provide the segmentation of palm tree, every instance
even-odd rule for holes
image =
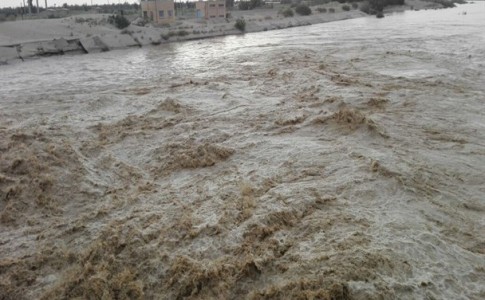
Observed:
[[[29,15],[33,14],[32,13],[33,0],[26,0],[28,1]]]

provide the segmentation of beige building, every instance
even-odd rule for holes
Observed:
[[[225,0],[217,0],[213,1],[200,1],[196,2],[196,17],[199,18],[203,18],[207,19],[214,18],[225,18],[226,16],[226,9]]]
[[[159,24],[167,24],[171,23],[175,21],[175,17],[174,0],[141,0],[142,17],[152,22]]]

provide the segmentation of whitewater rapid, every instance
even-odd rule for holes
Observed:
[[[483,115],[485,103],[485,1],[444,10],[406,12],[377,19],[370,17],[282,30],[89,55],[42,58],[0,67],[0,296],[10,299],[95,297],[121,298],[255,299],[304,297],[352,299],[483,299],[485,295],[485,199],[485,119]]]

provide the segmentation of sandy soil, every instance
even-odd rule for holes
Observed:
[[[41,43],[55,39],[74,40],[80,40],[83,45],[82,51],[95,52],[145,45],[156,45],[169,42],[204,38],[242,33],[233,27],[237,18],[246,18],[246,32],[255,32],[322,23],[366,16],[358,10],[343,11],[340,4],[336,2],[331,2],[320,7],[335,8],[335,13],[318,13],[315,8],[313,14],[309,16],[297,16],[286,18],[278,14],[280,8],[268,9],[258,9],[250,11],[231,11],[232,18],[227,20],[218,19],[212,20],[201,20],[186,18],[180,20],[168,27],[155,27],[151,26],[143,27],[132,25],[122,32],[106,22],[108,15],[96,14],[87,14],[58,19],[30,20],[0,23],[0,62],[7,63],[34,56],[45,55],[44,48],[60,48],[52,45],[45,46]],[[70,48],[65,51],[61,48],[59,53],[69,52]],[[9,46],[23,44],[17,48]],[[46,51],[51,55],[54,51]]]
[[[0,23],[0,64],[16,62],[32,57],[48,55],[71,53],[89,53],[147,45],[158,45],[164,43],[228,35],[241,34],[234,26],[235,20],[243,17],[246,21],[246,32],[256,32],[322,23],[367,16],[356,8],[346,12],[342,10],[342,4],[337,2],[331,2],[323,5],[312,6],[313,13],[309,16],[297,16],[286,18],[279,14],[280,10],[287,6],[278,6],[272,9],[258,9],[247,11],[231,10],[231,18],[227,20],[218,19],[202,20],[184,16],[168,27],[150,26],[143,27],[132,25],[121,32],[106,21],[109,15],[97,14],[84,14],[58,19],[49,19],[29,20]],[[388,7],[386,13],[396,12],[413,9],[439,8],[441,5],[418,0],[409,0],[404,6]],[[318,6],[327,9],[334,8],[334,13],[326,12],[321,14],[317,10]],[[79,47],[73,47],[74,43],[68,45],[64,40],[80,41]],[[61,43],[55,41],[61,39]]]

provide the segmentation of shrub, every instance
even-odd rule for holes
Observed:
[[[430,2],[432,2],[440,4],[445,8],[451,8],[456,6],[453,2],[455,1],[449,0],[430,0]]]
[[[304,16],[309,15],[312,13],[311,8],[309,7],[305,4],[300,4],[295,8],[295,12],[299,14],[300,15]]]
[[[351,4],[351,5],[353,9],[357,9],[358,8],[358,4],[354,2],[354,3]]]
[[[190,33],[184,30],[179,30],[177,33],[177,35],[182,37],[187,35]]]
[[[335,13],[335,9],[333,8],[329,8],[329,10],[327,10],[331,13]]]
[[[117,15],[113,15],[108,17],[108,21],[109,23],[114,25],[119,29],[123,29],[129,26],[130,24],[129,20],[124,17],[125,16]]]
[[[257,7],[261,7],[265,5],[264,4],[263,0],[250,0],[250,5],[251,9],[253,9]]]
[[[249,10],[250,5],[248,1],[240,1],[238,6],[239,10]]]
[[[326,13],[327,11],[327,9],[325,8],[320,7],[316,8],[318,12],[322,13]]]
[[[246,25],[246,21],[243,19],[237,19],[235,23],[235,28],[241,31],[242,32],[246,31],[245,30]]]
[[[285,9],[281,11],[281,14],[285,17],[293,17],[294,15],[293,11],[292,9],[288,7],[288,8]]]
[[[371,10],[370,6],[368,2],[365,2],[360,5],[360,10],[365,13],[367,14],[371,14]]]
[[[345,11],[350,11],[350,6],[346,5],[342,5],[342,10]]]
[[[378,12],[376,15],[377,18],[383,18],[384,16],[383,12],[381,11],[382,12]]]
[[[370,12],[371,14],[379,12],[382,12],[385,7],[391,5],[404,5],[404,0],[369,0]],[[434,1],[451,1],[449,0],[431,0]]]
[[[264,5],[264,2],[261,0],[251,0],[247,1],[240,1],[238,6],[239,10],[251,10],[257,7],[260,7]]]

